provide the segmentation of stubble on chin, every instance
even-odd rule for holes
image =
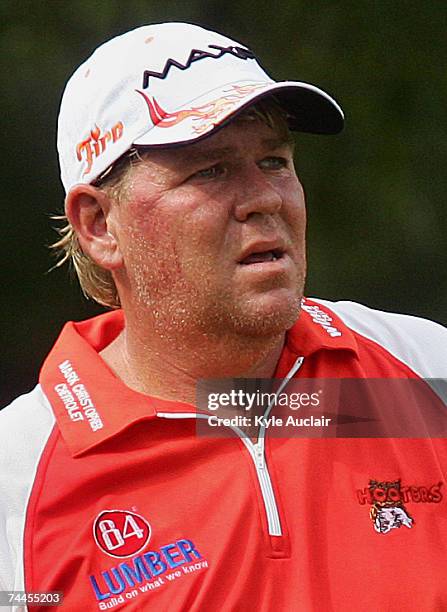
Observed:
[[[303,284],[299,283],[296,289],[284,292],[284,297],[269,300],[267,296],[256,296],[238,302],[224,313],[222,318],[227,328],[232,330],[236,334],[254,339],[271,338],[283,334],[294,325],[300,314],[303,291]]]

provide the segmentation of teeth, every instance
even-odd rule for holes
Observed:
[[[281,258],[282,254],[276,251],[265,251],[267,252],[254,253],[246,257],[241,263],[248,264],[255,263],[270,262],[275,261]]]

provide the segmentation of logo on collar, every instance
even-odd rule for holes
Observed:
[[[325,312],[317,305],[310,305],[306,304],[303,299],[301,307],[304,311],[309,314],[313,322],[318,325],[322,327],[331,338],[342,336],[342,332],[332,324],[333,322],[333,318]]]
[[[405,505],[409,502],[424,503],[440,503],[443,498],[441,490],[442,482],[427,487],[421,486],[403,486],[400,479],[393,481],[386,481],[370,480],[367,488],[357,490],[357,497],[360,505],[371,504],[369,514],[376,532],[385,534],[403,526],[411,529],[414,525],[414,520],[410,515]]]
[[[192,49],[185,64],[182,63],[172,58],[168,58],[162,71],[161,72],[145,70],[143,74],[143,89],[149,88],[149,81],[150,77],[161,79],[165,79],[169,72],[172,66],[174,66],[183,71],[189,68],[191,64],[202,59],[209,58],[218,59],[226,54],[230,54],[242,60],[252,59],[256,59],[255,55],[249,49],[238,46],[231,45],[227,47],[223,47],[219,45],[209,44],[208,50]],[[213,52],[210,50],[216,50],[217,52]]]

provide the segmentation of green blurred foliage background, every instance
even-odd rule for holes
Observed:
[[[66,319],[81,319],[102,310],[82,297],[74,279],[70,280],[66,269],[47,273],[53,262],[46,247],[55,239],[49,215],[61,209],[63,198],[55,150],[55,129],[61,92],[68,77],[98,44],[115,35],[142,24],[169,20],[189,21],[208,26],[246,43],[261,59],[264,66],[275,78],[303,80],[319,85],[335,95],[346,111],[346,131],[339,137],[298,136],[296,163],[307,193],[309,212],[309,277],[306,295],[335,299],[352,299],[380,309],[416,314],[447,324],[446,207],[447,3],[434,0],[419,3],[395,0],[287,1],[274,4],[269,1],[156,0],[60,1],[3,0],[0,6],[0,64],[3,77],[2,100],[2,222],[3,299],[0,406],[34,386],[40,365]]]

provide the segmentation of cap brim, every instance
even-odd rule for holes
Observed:
[[[305,132],[317,134],[324,134],[333,135],[342,131],[344,126],[344,114],[341,108],[335,100],[324,91],[312,85],[304,83],[298,83],[292,84],[284,83],[275,90],[275,96],[278,100],[283,108],[288,111],[290,116],[289,120],[290,128],[295,131]]]
[[[230,83],[211,91],[172,112],[165,111],[155,99],[139,91],[146,101],[151,119],[152,127],[133,141],[135,145],[164,147],[183,144],[203,138],[226,125],[231,119],[248,107],[263,98],[273,94],[288,115],[288,121],[290,130],[318,134],[337,134],[344,128],[344,114],[337,102],[327,93],[311,84],[292,81],[275,82]]]

